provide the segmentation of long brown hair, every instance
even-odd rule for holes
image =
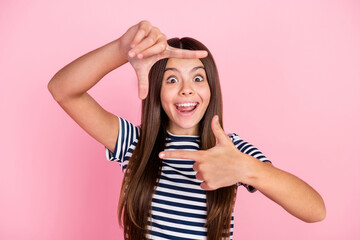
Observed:
[[[168,59],[162,59],[155,63],[151,69],[149,75],[149,92],[147,97],[142,103],[142,115],[140,132],[140,136],[138,142],[127,167],[121,190],[118,208],[118,216],[120,225],[123,220],[124,234],[125,239],[134,240],[144,239],[147,233],[148,217],[150,217],[152,197],[161,174],[161,165],[162,161],[158,157],[159,152],[164,150],[168,118],[161,106],[160,95],[161,88],[164,72]],[[202,119],[199,124],[200,142],[200,149],[208,149],[213,147],[216,143],[215,137],[211,128],[211,120],[214,115],[218,115],[220,124],[222,127],[222,98],[218,72],[213,58],[209,50],[201,43],[195,39],[186,37],[187,38],[173,38],[168,40],[168,44],[173,47],[177,48],[193,50],[208,50],[208,57],[200,59],[205,69],[211,93],[210,101],[207,109]],[[205,225],[207,228],[207,239],[212,240],[217,240],[230,237],[230,226],[236,193],[236,185],[206,192],[207,198],[207,221]]]

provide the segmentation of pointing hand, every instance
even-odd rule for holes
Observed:
[[[191,151],[180,150],[168,151],[164,151],[159,153],[160,158],[190,159],[195,161],[193,168],[197,173],[196,178],[203,181],[200,186],[205,190],[214,190],[223,187],[229,186],[241,181],[245,180],[248,172],[249,161],[255,161],[252,157],[239,151],[235,146],[231,140],[225,133],[221,127],[218,120],[218,116],[213,116],[211,127],[216,139],[216,144],[214,147],[207,150]]]

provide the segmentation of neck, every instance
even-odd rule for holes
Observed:
[[[166,130],[172,134],[177,135],[191,135],[195,136],[199,135],[199,131],[198,126],[195,126],[191,128],[181,128],[171,127],[171,126]]]

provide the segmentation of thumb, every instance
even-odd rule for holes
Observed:
[[[187,59],[198,58],[203,58],[207,57],[208,53],[206,50],[190,50],[178,48],[175,48],[168,45],[165,51],[161,54],[161,58],[183,58]]]
[[[212,120],[212,125],[211,123],[212,130],[216,139],[216,144],[219,144],[223,142],[228,140],[228,136],[226,135],[219,122],[219,116],[217,115],[215,115]]]
[[[144,99],[147,97],[149,85],[148,74],[148,72],[142,69],[141,71],[137,71],[136,73],[138,78],[138,90],[139,98],[143,100]]]

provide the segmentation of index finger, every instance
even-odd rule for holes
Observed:
[[[146,21],[142,21],[138,24],[139,26],[139,27],[136,34],[133,39],[131,44],[131,48],[135,47],[140,41],[148,35],[151,29],[151,24],[150,22],[145,20]]]
[[[165,54],[167,55],[166,58],[203,58],[207,57],[208,53],[206,50],[192,50],[175,48],[170,46],[167,46],[167,50]]]
[[[176,150],[173,150],[169,151],[163,151],[159,153],[159,158],[164,159],[172,158],[177,159],[187,159],[196,161],[200,161],[202,157],[202,150],[194,151]]]

